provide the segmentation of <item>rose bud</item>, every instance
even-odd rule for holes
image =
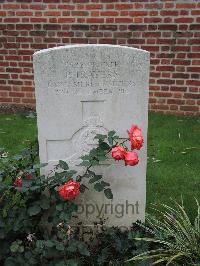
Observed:
[[[136,152],[127,152],[125,155],[125,165],[129,165],[132,166],[137,165],[139,161],[138,156]]]
[[[125,157],[126,150],[121,146],[117,146],[113,148],[112,149],[111,154],[114,159],[117,160],[123,160]]]
[[[18,187],[22,187],[22,178],[20,177],[16,177],[15,181],[14,182],[14,186]]]
[[[129,139],[131,143],[131,148],[132,150],[136,149],[139,150],[143,145],[144,139],[142,135],[141,129],[136,125],[131,125],[133,126],[129,129],[131,130],[127,130],[129,137]]]
[[[26,173],[25,176],[26,180],[31,180],[32,179],[32,175],[30,173]]]
[[[64,199],[64,200],[68,200],[73,199],[79,195],[80,193],[80,183],[75,181],[70,180],[70,181],[67,182],[59,187],[58,190],[60,197]]]

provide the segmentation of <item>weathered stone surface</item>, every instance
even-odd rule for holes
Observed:
[[[82,195],[79,200],[81,200],[80,212],[84,210],[81,216],[86,224],[91,224],[101,218],[107,219],[107,225],[128,226],[137,219],[144,220],[146,193],[147,132],[148,118],[148,90],[149,68],[149,52],[129,47],[106,45],[72,45],[42,50],[34,54],[34,67],[39,141],[41,162],[49,162],[48,167],[45,168],[45,175],[50,171],[59,159],[66,160],[73,167],[77,169],[78,159],[82,154],[86,153],[95,145],[94,136],[100,133],[105,133],[113,128],[121,138],[127,137],[126,131],[133,123],[141,126],[145,141],[144,147],[139,151],[140,163],[134,167],[125,167],[122,162],[113,163],[107,162],[96,170],[104,174],[104,180],[111,183],[114,199],[109,202],[102,193],[90,191]]]

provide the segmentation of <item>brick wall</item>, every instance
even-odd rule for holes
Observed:
[[[113,44],[126,45],[151,51],[150,98],[148,108],[152,111],[190,115],[200,114],[200,41],[200,2],[184,1],[138,1],[127,0],[123,1],[107,0],[16,0],[1,1],[0,10],[0,104],[25,105],[31,106],[35,105],[32,60],[32,54],[37,50],[62,45],[79,43],[88,44]]]

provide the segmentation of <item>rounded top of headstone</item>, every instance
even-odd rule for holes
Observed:
[[[46,54],[51,52],[60,50],[60,51],[68,49],[79,48],[91,48],[96,49],[102,48],[119,49],[123,49],[132,50],[139,53],[144,53],[151,54],[148,51],[140,49],[127,46],[116,45],[104,44],[76,44],[72,45],[58,46],[53,48],[43,49],[38,51],[33,54],[34,57],[41,54],[46,53]]]

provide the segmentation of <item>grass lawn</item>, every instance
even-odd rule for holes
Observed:
[[[149,211],[150,203],[160,202],[170,204],[170,198],[180,201],[182,197],[187,208],[190,214],[194,217],[194,210],[196,209],[194,196],[195,197],[200,200],[200,118],[196,117],[183,117],[169,116],[157,114],[149,114],[149,120],[148,143],[148,157],[147,180],[147,206]],[[37,135],[36,123],[36,119],[22,115],[6,115],[0,114],[0,147],[4,147],[11,154],[17,154],[22,148],[26,146],[27,142],[34,139]]]

